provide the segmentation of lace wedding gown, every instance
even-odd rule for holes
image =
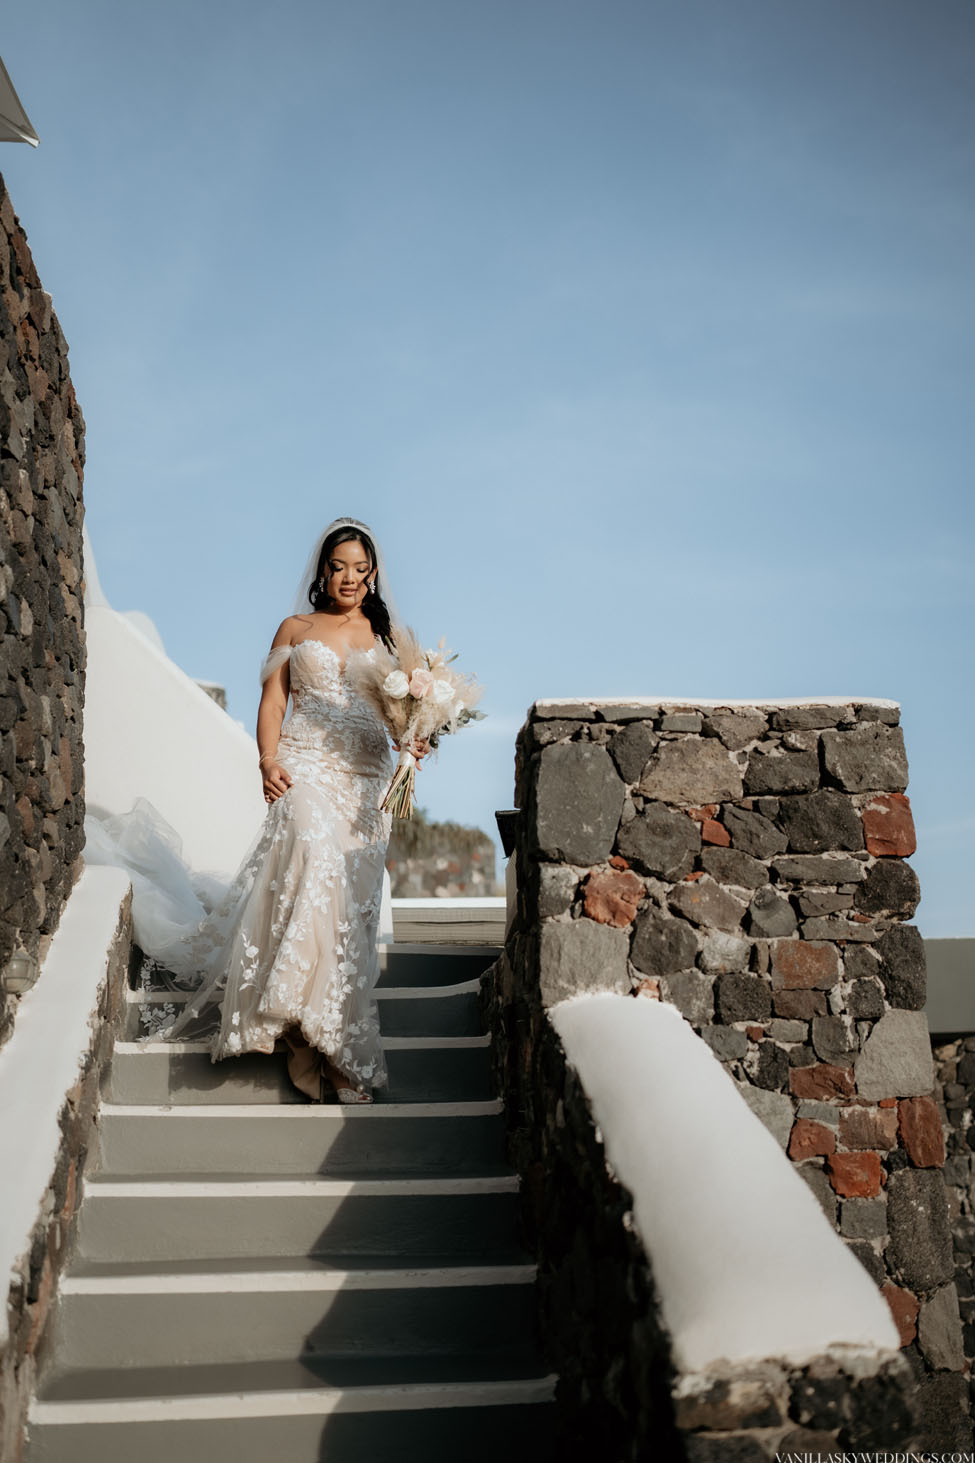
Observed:
[[[383,1087],[388,1082],[373,991],[379,972],[377,942],[384,863],[391,821],[378,807],[392,770],[386,731],[370,706],[352,689],[337,653],[321,641],[310,639],[270,652],[264,673],[289,659],[293,712],[282,728],[276,759],[293,779],[287,792],[269,805],[262,828],[228,889],[220,892],[210,912],[192,927],[178,921],[179,879],[190,875],[172,848],[173,832],[149,802],[97,829],[96,842],[106,833],[127,856],[134,883],[133,912],[137,938],[145,952],[193,989],[182,1014],[155,1030],[149,1039],[208,1038],[213,1061],[249,1051],[271,1052],[284,1029],[295,1027],[358,1087]],[[121,861],[99,855],[96,861]]]

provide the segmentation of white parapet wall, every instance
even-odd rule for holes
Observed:
[[[258,771],[256,741],[234,721],[144,633],[125,616],[105,605],[86,606],[87,661],[85,715],[86,800],[90,811],[100,814],[128,813],[138,798],[147,798],[179,834],[186,863],[199,872],[231,875],[247,850],[266,812]]]
[[[675,1008],[651,999],[600,994],[579,996],[554,1006],[549,1013],[570,1064],[577,1072],[602,1135],[608,1164],[633,1196],[636,1225],[649,1258],[678,1368],[699,1373],[718,1364],[778,1359],[797,1365],[830,1351],[896,1352],[900,1341],[886,1302],[862,1266],[829,1224],[813,1194],[712,1052]]]
[[[34,987],[21,997],[13,1034],[0,1052],[0,1166],[5,1181],[0,1216],[0,1275],[6,1276],[5,1292],[16,1275],[29,1248],[63,1143],[60,1117],[66,1098],[86,1069],[104,990],[130,886],[128,878],[116,868],[85,868],[71,893]],[[0,1308],[0,1351],[7,1342],[8,1312],[6,1305]]]

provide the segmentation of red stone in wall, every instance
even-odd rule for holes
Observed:
[[[936,1104],[930,1097],[921,1096],[901,1100],[898,1105],[898,1116],[902,1142],[912,1162],[919,1167],[941,1167],[945,1160],[945,1147],[940,1115]]]
[[[867,1107],[852,1107],[841,1110],[839,1120],[839,1140],[844,1148],[858,1150],[876,1149],[888,1151],[897,1145],[897,1115],[893,1110]]]
[[[880,1193],[882,1169],[880,1155],[875,1152],[833,1153],[826,1158],[826,1170],[831,1184],[835,1192],[842,1197],[874,1197]]]
[[[610,872],[596,871],[590,873],[585,882],[583,904],[585,915],[596,922],[621,928],[631,923],[644,892],[644,885],[637,875],[629,871],[614,870]]]
[[[773,987],[789,989],[825,989],[834,985],[839,978],[839,958],[836,948],[829,944],[788,939],[778,939],[771,944]]]
[[[901,793],[885,793],[876,795],[861,810],[867,851],[876,856],[908,856],[916,852],[916,836],[909,798]]]
[[[788,1149],[788,1156],[796,1162],[812,1157],[828,1155],[835,1151],[836,1139],[832,1128],[812,1120],[797,1118],[791,1131]]]
[[[851,1097],[854,1092],[854,1076],[852,1068],[843,1068],[829,1064],[817,1064],[811,1066],[791,1069],[789,1076],[790,1091],[796,1097],[813,1100],[825,1100],[838,1097]]]
[[[919,1301],[911,1292],[889,1282],[882,1287],[882,1293],[886,1299],[899,1334],[901,1347],[909,1345],[916,1337],[916,1325],[920,1307]]]

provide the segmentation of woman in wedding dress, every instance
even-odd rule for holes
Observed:
[[[185,867],[165,872],[167,824],[140,828],[138,850],[131,825],[130,863],[158,876],[160,889],[133,878],[136,935],[145,952],[192,990],[182,1014],[153,1032],[152,1040],[207,1037],[213,1060],[252,1051],[271,1053],[279,1041],[287,1047],[290,1079],[306,1094],[319,1101],[333,1088],[341,1102],[368,1102],[388,1082],[373,991],[379,972],[377,940],[389,817],[378,807],[392,771],[387,732],[368,703],[351,687],[344,668],[350,651],[372,651],[378,641],[389,644],[390,625],[381,552],[366,525],[348,518],[335,520],[315,544],[293,612],[280,624],[261,671],[263,688],[257,726],[260,770],[268,809],[261,831],[227,890],[221,892],[210,912],[191,928],[167,918],[159,903]],[[126,819],[114,819],[117,854]],[[421,757],[428,748],[420,743],[412,749]],[[289,694],[294,708],[285,722]]]

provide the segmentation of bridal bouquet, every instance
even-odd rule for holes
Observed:
[[[392,628],[393,651],[381,645],[368,652],[351,652],[347,663],[349,676],[357,691],[372,705],[400,750],[399,761],[380,807],[399,818],[412,818],[416,759],[408,748],[415,739],[428,740],[435,747],[441,735],[451,734],[485,714],[474,708],[484,691],[474,677],[452,668],[457,655],[446,653],[443,638],[435,650],[423,650],[413,631],[400,625]]]

